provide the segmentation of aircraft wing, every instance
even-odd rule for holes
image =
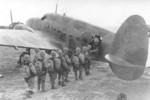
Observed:
[[[27,48],[32,48],[47,49],[57,49],[57,47],[56,47],[50,43],[50,41],[42,35],[43,34],[37,31],[33,32],[32,32],[24,30],[15,30],[5,29],[1,29],[0,32],[0,46],[8,46],[12,47]]]

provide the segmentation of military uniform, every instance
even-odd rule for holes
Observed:
[[[47,66],[48,70],[48,71],[51,83],[51,89],[56,89],[55,85],[55,81],[57,77],[57,71],[55,70],[57,70],[55,66],[58,66],[56,65],[55,64],[54,60],[56,57],[56,52],[52,51],[51,54],[52,57],[47,60],[47,64],[48,68]]]
[[[27,54],[25,54],[24,57],[24,63],[21,68],[22,69],[20,69],[26,83],[27,83],[29,90],[27,91],[29,95],[33,94],[34,83],[34,79],[37,72],[36,71],[35,67],[34,66],[30,61],[30,56]]]
[[[92,54],[92,58],[96,58],[96,59],[102,56],[102,50],[101,43],[102,41],[99,36],[96,35],[93,40],[94,41],[92,41],[88,44],[91,45],[90,53]]]
[[[17,63],[19,64],[19,69],[24,63],[24,55],[26,54],[30,55],[30,49],[29,48],[25,50],[27,51],[21,53],[19,57],[19,59]]]
[[[37,77],[38,77],[38,90],[40,90],[40,87],[42,87],[42,91],[44,92],[45,91],[45,80],[46,80],[47,68],[46,68],[47,66],[46,66],[47,60],[45,59],[45,53],[43,51],[40,52],[40,58],[39,59],[37,59],[37,61],[35,62],[35,65],[36,63],[39,63],[39,68],[40,69],[39,72],[38,72]],[[40,64],[41,63],[41,64]],[[41,69],[40,68],[41,68]]]
[[[59,55],[58,60],[59,58],[61,62],[61,66],[60,69],[56,72],[58,72],[58,79],[59,85],[65,86],[65,83],[64,83],[67,69],[67,64],[65,58],[64,59],[63,54],[61,50],[59,50],[58,53]]]
[[[84,67],[85,71],[85,75],[89,75],[91,73],[89,72],[91,63],[90,58],[87,47],[84,46],[83,49],[83,53],[85,57],[85,62]]]
[[[78,76],[77,73],[79,70],[79,79],[81,79],[82,81],[83,77],[82,78],[83,65],[81,63],[79,58],[80,52],[81,51],[80,48],[77,47],[76,49],[76,53],[74,55],[73,53],[72,62],[73,66],[73,70],[75,74],[75,79],[78,80]]]
[[[71,59],[69,57],[68,52],[68,48],[65,47],[63,51],[63,55],[66,61],[67,65],[66,74],[65,78],[65,82],[69,82],[68,77],[71,67]]]

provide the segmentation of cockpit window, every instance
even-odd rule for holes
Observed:
[[[44,20],[48,17],[46,16],[44,16],[40,19],[43,20]]]
[[[63,33],[59,36],[62,41],[66,41],[67,35],[64,33]]]

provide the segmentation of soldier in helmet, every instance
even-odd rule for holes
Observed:
[[[46,52],[42,51],[40,52],[40,56],[37,61],[39,61],[40,62],[42,66],[38,75],[38,90],[40,90],[40,85],[42,88],[42,92],[45,92],[45,83],[47,71],[47,64],[46,66],[47,62],[47,61],[45,57],[45,53]]]
[[[63,56],[63,52],[60,50],[58,50],[58,52],[59,58],[61,62],[61,66],[59,70],[58,71],[58,81],[59,83],[57,84],[64,86],[66,86],[64,82],[65,81],[65,77],[67,69],[67,64],[65,58]]]
[[[63,54],[65,55],[63,55],[66,61],[67,65],[66,75],[65,78],[65,82],[69,82],[68,77],[69,71],[70,73],[71,63],[71,59],[69,57],[68,52],[68,48],[66,46],[63,50]]]
[[[102,56],[102,41],[100,36],[96,35],[92,38],[94,39],[89,43],[90,47],[91,45],[90,52],[92,56],[92,58],[98,59],[98,58]]]
[[[21,72],[24,78],[26,83],[27,83],[29,90],[27,92],[27,96],[31,97],[30,96],[35,92],[33,92],[34,84],[34,78],[36,74],[36,70],[34,66],[31,62],[30,58],[31,57],[27,54],[24,55],[24,60],[22,61],[24,61],[23,65],[20,70],[21,70]]]
[[[81,52],[81,50],[78,46],[76,49],[75,55],[74,53],[72,59],[74,74],[75,72],[75,79],[78,80],[78,76],[77,73],[79,70],[79,79],[81,79],[82,81],[83,77],[82,79],[82,74],[83,66],[81,64],[80,58],[82,57],[79,57]],[[83,60],[83,59],[82,58],[82,60]]]
[[[30,55],[30,48],[26,48],[26,51],[21,53],[19,57],[19,59],[17,63],[18,63],[19,67],[21,67],[23,65],[24,61],[23,61],[25,53],[26,54]]]
[[[89,75],[90,74],[89,69],[90,71],[90,63],[91,65],[90,57],[88,51],[88,47],[84,46],[83,47],[83,53],[85,57],[85,63],[84,67],[85,71],[85,75]]]
[[[57,68],[55,68],[59,66],[60,67],[60,63],[62,62],[58,61],[60,62],[57,62],[56,59],[57,56],[55,51],[51,51],[51,57],[47,60],[47,64],[48,68],[47,66],[48,70],[48,71],[51,83],[51,89],[56,89],[55,85],[55,81],[57,77]],[[58,63],[59,63],[59,64],[55,64]],[[55,61],[56,61],[56,62],[55,62]]]

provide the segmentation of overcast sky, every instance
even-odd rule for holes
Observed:
[[[125,19],[131,15],[136,14],[138,14],[145,18],[147,24],[150,24],[150,0],[58,0],[58,13],[62,14],[65,12],[68,16],[85,21],[97,26],[102,27],[115,32],[118,27],[123,23]],[[26,20],[32,17],[41,17],[46,13],[54,13],[57,0],[0,0],[0,13],[1,11],[0,18],[0,25],[9,25],[10,23],[10,16],[9,12],[11,8],[13,15],[14,22],[15,21],[20,21],[24,23],[26,22]]]

